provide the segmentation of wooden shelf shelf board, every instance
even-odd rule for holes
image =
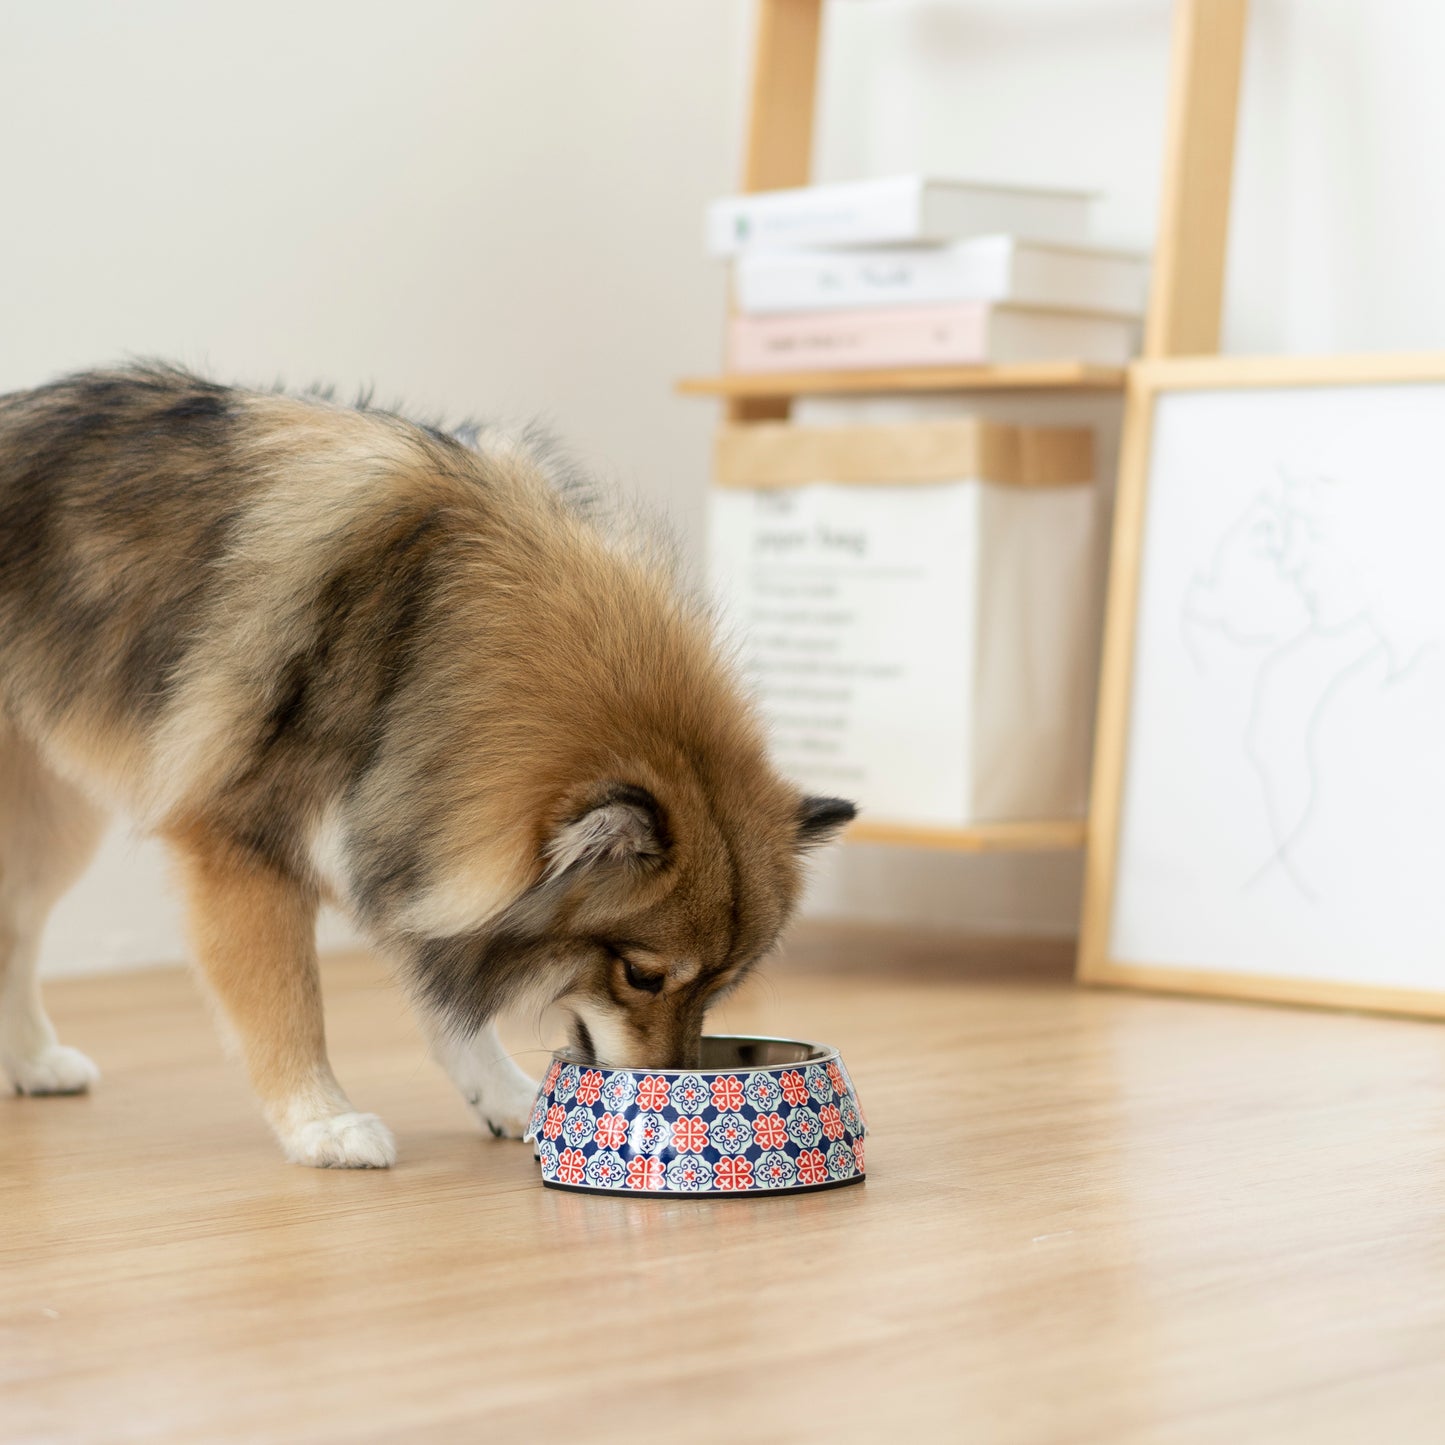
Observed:
[[[937,367],[829,372],[728,373],[715,376],[683,378],[678,384],[679,393],[690,396],[715,396],[733,400],[794,397],[804,395],[995,390],[1067,390],[1120,391],[1125,386],[1126,368],[1067,361],[991,366]]]
[[[1051,820],[984,823],[956,828],[877,822],[864,819],[849,828],[845,836],[849,842],[879,843],[973,853],[1016,852],[1060,852],[1082,849],[1086,840],[1086,823],[1082,820]]]

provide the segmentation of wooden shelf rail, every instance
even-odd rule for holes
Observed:
[[[970,853],[1028,852],[1062,852],[1082,849],[1086,840],[1086,823],[1082,820],[1053,820],[983,823],[955,828],[871,821],[865,818],[852,825],[845,835],[847,841],[857,843],[878,843]]]
[[[917,392],[1017,390],[1056,390],[1123,391],[1126,368],[1065,361],[953,367],[927,367],[829,372],[730,373],[713,376],[684,378],[676,386],[682,395],[722,397],[732,400],[787,399],[803,395]]]

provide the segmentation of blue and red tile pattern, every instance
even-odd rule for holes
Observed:
[[[865,1171],[865,1122],[852,1082],[836,1054],[794,1064],[688,1072],[609,1070],[554,1059],[534,1104],[527,1137],[535,1141],[544,1183],[553,1187],[637,1194],[733,1194],[818,1189],[862,1181]]]

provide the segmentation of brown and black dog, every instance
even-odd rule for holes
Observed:
[[[222,386],[174,368],[137,366],[82,374],[0,399],[0,1062],[21,1093],[81,1091],[96,1075],[85,1056],[56,1042],[34,979],[38,939],[49,909],[84,867],[110,811],[170,844],[185,888],[196,961],[238,1038],[255,1088],[289,1159],[314,1165],[386,1167],[396,1151],[382,1122],[354,1111],[327,1064],[313,940],[319,900],[336,900],[409,980],[440,1061],[494,1132],[520,1133],[535,1086],[502,1054],[490,1021],[502,1007],[561,1002],[582,1055],[614,1064],[684,1066],[696,1062],[705,1008],[773,945],[799,894],[802,855],[853,817],[849,803],[804,797],[770,768],[760,727],[699,606],[651,551],[612,526],[545,445],[479,428],[470,443],[383,411]]]

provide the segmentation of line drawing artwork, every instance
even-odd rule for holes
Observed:
[[[1378,533],[1359,527],[1351,510],[1364,502],[1361,492],[1334,477],[1317,473],[1294,474],[1281,463],[1274,483],[1262,488],[1217,538],[1205,563],[1191,574],[1180,603],[1179,624],[1184,646],[1198,675],[1210,675],[1209,641],[1255,659],[1240,747],[1259,789],[1271,846],[1241,885],[1247,891],[1280,874],[1304,901],[1318,903],[1318,894],[1299,855],[1317,820],[1324,779],[1320,745],[1322,728],[1339,701],[1374,675],[1381,691],[1402,685],[1440,639],[1421,632],[1406,591],[1389,597],[1389,569],[1367,554]]]

